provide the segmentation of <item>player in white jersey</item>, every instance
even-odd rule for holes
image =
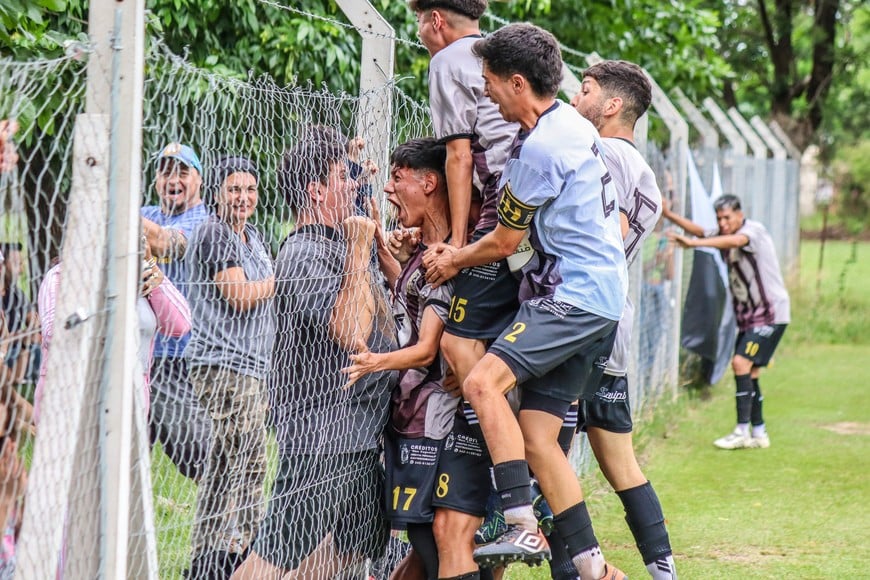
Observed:
[[[729,269],[729,281],[738,328],[738,333],[732,365],[735,376],[736,392],[737,424],[733,432],[713,442],[716,447],[723,449],[768,448],[770,443],[762,413],[762,396],[759,385],[760,370],[768,364],[790,320],[790,301],[781,274],[772,238],[761,223],[745,218],[739,198],[731,194],[726,194],[713,201],[717,216],[718,229],[706,231],[700,226],[664,207],[664,216],[695,237],[691,238],[673,233],[668,236],[684,247],[711,247],[719,249]]]
[[[583,580],[617,573],[603,560],[576,475],[557,441],[567,409],[577,398],[589,399],[605,367],[625,301],[627,277],[615,192],[600,153],[602,144],[593,126],[570,106],[555,99],[560,86],[562,61],[558,43],[551,34],[531,24],[510,24],[474,44],[474,51],[482,60],[487,93],[506,120],[520,122],[523,141],[518,156],[507,163],[502,179],[498,223],[493,231],[461,249],[446,245],[431,247],[424,258],[430,283],[442,283],[463,268],[510,256],[528,233],[537,255],[524,270],[523,286],[530,299],[522,303],[516,316],[462,384],[465,395],[476,411],[493,460],[495,481],[509,530],[496,540],[475,550],[475,560],[486,566],[517,560],[535,563],[549,556],[549,548],[538,530],[528,486],[528,471],[531,466],[555,515],[554,524]],[[503,395],[519,384],[523,389],[518,421]]]
[[[623,503],[628,523],[648,571],[655,580],[673,580],[676,576],[672,552],[661,506],[655,491],[640,469],[632,445],[632,424],[627,376],[629,348],[634,312],[633,304],[627,298],[612,353],[598,388],[591,400],[584,402],[580,419],[601,470]],[[597,128],[604,142],[604,159],[617,191],[623,240],[627,262],[631,264],[639,254],[644,241],[653,230],[661,215],[662,197],[653,172],[633,143],[633,133],[637,119],[646,112],[651,102],[651,86],[641,67],[625,61],[602,61],[585,70],[580,92],[571,100],[572,105]]]

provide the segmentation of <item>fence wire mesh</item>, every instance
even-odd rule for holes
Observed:
[[[345,273],[335,267],[345,259],[323,236],[301,241],[287,199],[294,173],[331,179],[330,167],[316,169],[315,149],[297,149],[313,135],[342,147],[356,211],[364,214],[372,197],[386,228],[394,223],[383,193],[389,150],[406,140],[432,134],[429,109],[389,83],[370,94],[354,96],[308,86],[281,87],[268,79],[231,80],[193,67],[151,38],[146,58],[142,154],[143,277],[137,350],[148,390],[141,392],[134,429],[148,446],[133,471],[147,469],[150,479],[133,478],[132,501],[152,505],[131,523],[130,577],[182,578],[202,554],[225,552],[227,566],[253,550],[273,563],[327,576],[385,578],[407,548],[397,533],[383,536],[375,505],[383,500],[377,439],[384,422],[389,384],[385,375],[358,389],[342,390],[341,360],[330,350],[327,314],[344,278],[360,279],[354,291],[373,304],[382,349],[391,345],[385,291],[370,263]],[[92,142],[75,128],[84,110],[86,75],[84,58],[24,63],[0,60],[0,138],[16,144],[0,162],[0,248],[4,253],[2,354],[5,358],[0,418],[13,451],[5,467],[6,522],[28,518],[19,543],[37,543],[42,533],[54,534],[50,549],[20,551],[21,556],[48,552],[50,557],[16,562],[28,577],[91,577],[103,554],[87,532],[99,528],[89,507],[100,503],[86,473],[99,471],[100,425],[60,419],[66,409],[97,408],[104,344],[110,340],[96,323],[104,307],[98,284],[104,276],[104,247],[60,259],[64,246],[87,247],[86,241],[70,239],[107,226],[106,209],[87,206],[72,175],[75,158],[87,160]],[[636,316],[629,384],[634,418],[641,422],[675,385],[681,281],[674,278],[675,255],[661,223],[645,244],[630,274]],[[726,185],[745,183],[760,164],[716,150],[699,155],[702,174],[718,159]],[[646,152],[663,194],[680,210],[674,191],[675,159],[650,142]],[[795,212],[786,211],[772,231],[787,255],[796,242]],[[786,186],[785,209],[797,204],[795,163],[781,175],[777,166],[763,172]],[[587,474],[595,462],[582,435],[578,435],[571,457],[579,475]],[[372,98],[392,101],[391,117],[360,122]],[[21,503],[25,464],[40,472],[32,481],[56,481],[44,489],[29,488],[26,513]],[[52,392],[40,409],[39,358],[44,358]],[[293,252],[296,243],[314,244],[316,251],[304,260]],[[244,280],[219,278],[215,273],[241,268]],[[763,195],[752,193],[746,204],[761,212]],[[361,313],[352,311],[340,324],[357,327]],[[34,436],[33,399],[43,417]],[[60,277],[73,281],[61,292]],[[243,232],[243,245],[229,232]],[[276,359],[284,366],[276,379]]]

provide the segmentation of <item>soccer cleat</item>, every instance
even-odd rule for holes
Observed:
[[[749,434],[740,432],[739,430],[735,430],[735,431],[725,436],[714,441],[714,444],[717,448],[729,450],[742,449],[755,447]]]
[[[759,448],[770,448],[770,439],[767,433],[764,433],[759,435],[754,435],[751,437],[752,441],[752,447]]]
[[[628,576],[623,572],[609,563],[605,563],[605,573],[603,577],[602,575],[602,580],[628,580]]]
[[[491,542],[475,549],[473,555],[474,561],[483,568],[490,568],[502,566],[515,562],[522,562],[530,566],[537,566],[550,559],[551,555],[550,549],[546,539],[540,531],[531,532],[514,525],[508,525],[505,533]]]
[[[543,495],[537,480],[533,478],[531,480],[531,493],[533,498],[532,505],[534,514],[538,521],[538,525],[545,536],[549,536],[554,528],[554,517],[551,509],[546,499]]]
[[[507,528],[501,506],[500,499],[496,493],[491,493],[487,502],[486,515],[482,524],[475,533],[475,543],[478,545],[486,544],[494,540],[506,532]]]

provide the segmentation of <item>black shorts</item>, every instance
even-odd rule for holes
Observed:
[[[432,500],[440,457],[444,441],[427,438],[403,438],[388,428],[385,433],[386,497],[386,508],[387,516],[394,528],[400,529],[409,523],[428,523],[433,521],[434,515]]]
[[[582,412],[579,426],[581,431],[586,431],[588,427],[594,427],[615,433],[630,433],[633,428],[629,399],[628,382],[626,376],[616,376],[604,374],[600,380],[598,388],[593,394],[591,399],[583,401]]]
[[[375,559],[382,555],[388,538],[388,531],[383,511],[384,475],[377,450],[333,455],[304,455],[282,456],[266,516],[261,524],[252,548],[262,558],[273,565],[288,570],[295,569],[318,545],[328,533],[332,533],[337,550],[343,554],[354,554]]]
[[[513,321],[488,350],[503,360],[512,370],[518,385],[522,385],[524,392],[533,391],[548,397],[570,403],[581,398],[589,400],[597,387],[612,349],[618,321],[612,321],[550,298],[536,298],[523,303]]]
[[[445,439],[439,462],[438,474],[432,496],[432,506],[446,508],[480,517],[484,517],[491,486],[490,469],[492,462],[476,416],[468,403],[464,400],[456,415],[452,430]]]
[[[499,261],[464,269],[456,276],[445,333],[465,338],[486,340],[496,338],[513,319],[519,307],[518,297],[519,281],[509,270],[506,260]],[[486,232],[475,232],[473,242],[483,236]]]
[[[780,340],[785,332],[787,324],[778,324],[753,327],[738,333],[735,346],[735,355],[741,356],[752,361],[754,366],[763,367],[768,365]]]

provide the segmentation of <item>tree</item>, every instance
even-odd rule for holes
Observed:
[[[838,78],[854,76],[856,60],[864,57],[849,48],[842,32],[856,12],[863,9],[860,4],[851,0],[815,0],[808,2],[797,0],[714,0],[706,3],[708,7],[718,12],[724,25],[718,32],[724,57],[735,71],[735,75],[727,80],[722,94],[728,106],[739,106],[744,112],[773,118],[784,127],[795,144],[802,149],[819,140],[819,133],[826,125],[826,115],[837,114],[828,107],[831,90],[839,85]]]

